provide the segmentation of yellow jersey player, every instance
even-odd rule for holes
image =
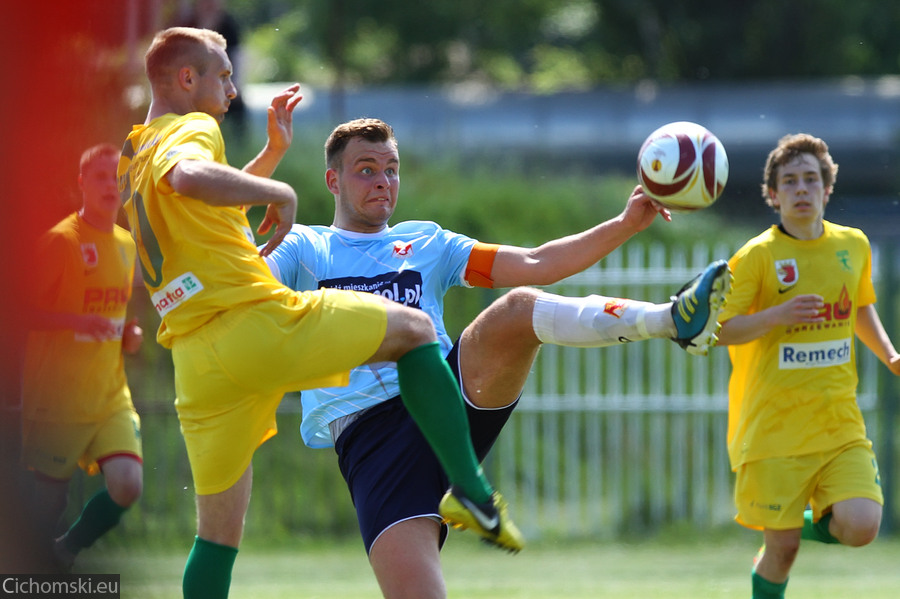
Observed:
[[[139,418],[134,409],[126,379],[123,352],[135,353],[143,337],[135,319],[125,321],[135,267],[135,245],[128,231],[114,224],[121,209],[116,178],[119,149],[106,143],[86,150],[81,157],[79,180],[84,205],[45,234],[39,246],[36,307],[32,316],[25,361],[23,407],[23,458],[27,467],[35,473],[35,507],[48,535],[56,525],[65,508],[69,481],[79,464],[91,475],[102,471],[107,485],[88,500],[76,522],[53,545],[59,567],[70,568],[76,554],[118,523],[123,512],[139,498],[142,488],[142,459]]]
[[[454,488],[465,500],[471,521],[484,524],[476,532],[492,543],[515,552],[522,547],[523,538],[510,519],[504,502],[487,481],[472,446],[461,393],[442,355],[433,324],[425,313],[372,294],[330,289],[296,293],[276,281],[263,258],[283,240],[296,217],[297,197],[290,185],[270,179],[292,140],[292,111],[300,99],[296,84],[275,97],[268,110],[267,145],[242,171],[227,165],[220,125],[236,92],[224,37],[210,30],[176,27],[157,33],[144,59],[153,97],[145,123],[135,126],[125,143],[119,165],[120,189],[140,257],[145,284],[162,321],[156,340],[173,351],[177,406],[197,495],[198,531],[183,577],[184,597],[227,597],[251,489],[252,458],[255,448],[275,433],[275,409],[286,391],[348,384],[350,369],[365,363],[396,362],[404,403],[439,458]],[[258,232],[275,231],[264,247],[258,251],[246,215],[247,206],[268,206]]]
[[[721,319],[720,344],[729,346],[733,370],[729,387],[728,451],[735,477],[736,521],[749,528],[762,530],[764,543],[753,565],[752,584],[753,599],[782,598],[801,538],[853,546],[867,545],[876,537],[881,521],[883,498],[876,460],[857,401],[856,336],[895,374],[900,374],[900,357],[885,332],[874,305],[876,298],[871,278],[871,250],[866,236],[859,230],[823,220],[838,170],[824,141],[807,134],[786,135],[770,153],[764,170],[763,197],[780,216],[780,222],[745,244],[730,260],[735,280]]]

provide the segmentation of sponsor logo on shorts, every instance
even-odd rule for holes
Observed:
[[[782,509],[782,505],[775,503],[765,503],[752,500],[750,503],[750,507],[756,509],[775,512],[780,512]]]
[[[851,353],[851,342],[847,339],[815,343],[802,343],[780,344],[779,349],[779,368],[784,370],[822,368],[845,364],[850,361]]]
[[[203,285],[199,280],[192,272],[188,272],[174,279],[167,285],[151,295],[151,299],[158,313],[162,317],[184,303],[188,299],[203,290]]]

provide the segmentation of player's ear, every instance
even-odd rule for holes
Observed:
[[[184,66],[177,71],[177,79],[180,87],[186,90],[190,88],[193,84],[195,76],[195,73],[192,67]]]
[[[338,176],[336,169],[332,168],[326,169],[325,177],[326,185],[328,189],[332,194],[337,195],[339,194]]]

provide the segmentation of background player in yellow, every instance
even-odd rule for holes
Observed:
[[[210,30],[172,27],[156,35],[144,59],[153,97],[145,123],[134,126],[125,144],[119,166],[120,188],[141,260],[144,280],[162,322],[156,340],[172,349],[179,416],[197,493],[198,533],[184,572],[184,597],[226,597],[252,485],[251,459],[256,447],[275,433],[275,410],[285,391],[347,384],[351,368],[367,362],[396,362],[405,405],[440,459],[456,492],[465,500],[472,521],[485,524],[477,532],[492,543],[514,551],[522,547],[522,536],[508,518],[505,503],[485,479],[472,447],[461,394],[440,351],[434,327],[426,314],[370,294],[327,289],[298,293],[276,282],[263,258],[279,244],[295,222],[298,198],[290,185],[269,179],[292,140],[292,111],[300,100],[296,84],[274,98],[268,110],[267,146],[242,170],[228,166],[219,127],[236,92],[223,36]],[[258,251],[244,210],[251,205],[267,205],[259,233],[275,228],[272,236]]]
[[[38,274],[38,293],[27,346],[24,383],[23,459],[35,476],[35,509],[49,539],[65,508],[69,481],[79,464],[91,475],[102,471],[107,485],[88,500],[76,522],[53,545],[59,568],[70,569],[76,554],[118,523],[123,512],[139,498],[142,488],[142,460],[139,419],[134,409],[126,379],[123,352],[134,353],[140,348],[143,336],[136,319],[126,320],[126,309],[131,296],[135,264],[135,244],[128,232],[115,224],[121,208],[116,179],[119,149],[107,143],[87,149],[82,155],[78,180],[83,200],[82,208],[57,224],[41,239],[37,264],[43,265]]]
[[[895,374],[900,375],[900,358],[884,329],[874,305],[876,299],[871,277],[871,249],[863,231],[824,221],[825,208],[832,193],[838,169],[824,141],[807,134],[786,135],[770,153],[764,171],[763,194],[766,201],[780,216],[780,222],[745,244],[730,260],[735,280],[721,317],[720,345],[728,345],[733,369],[729,387],[729,456],[736,475],[735,499],[739,524],[764,531],[764,545],[756,559],[752,576],[753,599],[782,598],[801,538],[853,546],[867,545],[876,537],[881,521],[883,499],[875,456],[856,399],[856,336]]]

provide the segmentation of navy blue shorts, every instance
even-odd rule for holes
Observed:
[[[435,455],[398,396],[366,410],[341,433],[335,444],[340,468],[349,488],[367,553],[378,536],[395,523],[417,517],[438,517],[439,502],[449,487],[449,481]],[[466,403],[473,445],[479,460],[484,460],[516,404],[501,409],[485,410],[476,409]],[[454,374],[459,382],[458,340],[446,358]],[[447,533],[447,527],[443,525],[440,540],[442,545]]]

